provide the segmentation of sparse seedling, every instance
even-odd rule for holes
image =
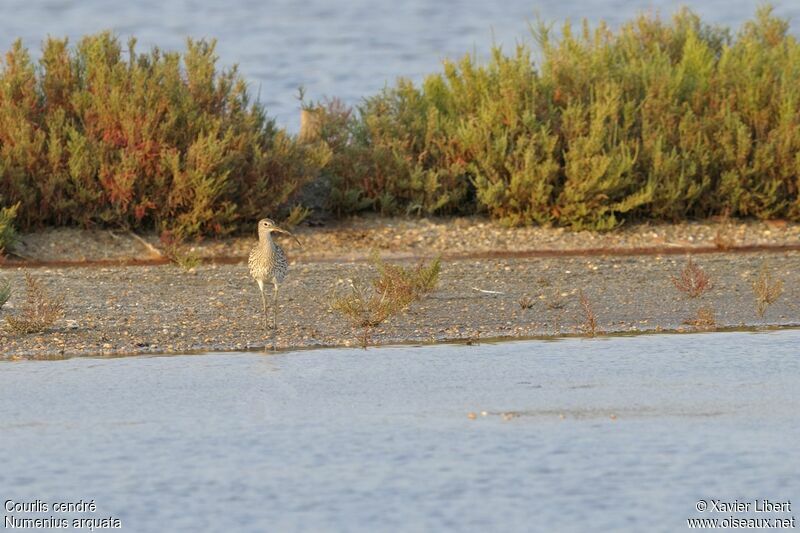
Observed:
[[[23,334],[42,332],[50,326],[64,314],[64,301],[63,296],[52,297],[44,290],[39,281],[29,274],[25,273],[26,286],[27,290],[26,301],[19,315],[5,317],[10,328],[14,333]]]
[[[368,347],[371,330],[391,316],[400,312],[413,302],[434,289],[438,282],[441,261],[438,256],[428,266],[422,260],[412,269],[383,262],[376,254],[372,261],[379,273],[378,277],[371,282],[371,287],[361,281],[352,281],[350,293],[343,296],[333,295],[331,305],[332,309],[341,313],[350,319],[354,326],[362,328],[361,343],[364,348]]]
[[[359,281],[352,281],[349,294],[341,296],[334,294],[331,303],[331,308],[341,313],[350,319],[354,326],[362,328],[361,344],[365,350],[369,343],[371,330],[382,323],[388,318],[402,310],[407,304],[393,297],[386,292],[380,292]]]
[[[591,303],[582,288],[579,293],[580,297],[580,303],[584,318],[583,324],[581,326],[585,333],[592,337],[596,336],[597,330],[597,318],[595,313],[593,310]]]
[[[715,312],[713,308],[708,306],[701,306],[698,310],[695,318],[684,320],[684,324],[693,326],[700,329],[714,329],[716,326]]]
[[[701,267],[695,263],[690,256],[680,274],[680,277],[672,276],[672,282],[677,289],[685,293],[691,298],[695,298],[712,289],[713,285],[710,279]]]
[[[9,280],[2,280],[0,283],[0,310],[8,300],[10,296],[11,292],[11,288]]]
[[[518,303],[520,306],[520,308],[524,310],[533,308],[534,304],[534,300],[530,297],[527,295],[523,295],[523,296],[519,298]]]
[[[183,240],[171,232],[166,231],[161,234],[160,239],[164,256],[168,258],[172,263],[180,267],[184,270],[188,271],[198,266],[201,261],[200,256],[196,253],[191,251],[187,251]]]
[[[405,307],[414,301],[431,292],[437,286],[441,267],[441,258],[437,256],[428,266],[422,261],[418,262],[415,267],[410,269],[402,266],[383,262],[378,256],[374,254],[372,261],[379,273],[379,277],[373,282],[374,287],[377,292],[387,294]]]
[[[783,280],[779,279],[774,279],[766,261],[761,266],[758,277],[753,283],[753,290],[756,301],[756,311],[759,317],[763,318],[768,307],[777,301],[783,291]]]
[[[398,306],[401,309],[405,308],[418,298],[418,293],[415,289],[412,280],[403,275],[402,267],[398,267],[391,265],[381,272],[380,276],[373,281],[373,287],[376,293],[380,294],[384,294],[391,298]]]
[[[416,266],[414,271],[414,280],[417,291],[420,295],[426,295],[434,290],[438,284],[441,270],[441,256],[436,256],[429,265],[425,265],[424,261],[421,260]]]

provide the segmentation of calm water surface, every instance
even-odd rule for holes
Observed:
[[[451,346],[321,350],[272,355],[228,354],[0,363],[0,451],[0,497],[18,502],[95,500],[99,517],[116,516],[128,531],[682,531],[700,499],[800,501],[799,330],[782,332],[685,335]],[[471,421],[466,413],[488,411]],[[501,412],[518,415],[505,421]]]
[[[499,3],[482,0],[410,0],[402,1],[348,0],[333,2],[326,0],[179,0],[175,1],[95,0],[3,0],[0,4],[0,47],[4,52],[18,36],[35,52],[46,35],[70,37],[73,42],[82,35],[110,28],[124,38],[135,34],[143,51],[154,45],[167,49],[183,49],[186,36],[218,38],[218,51],[223,65],[237,64],[271,114],[282,124],[292,130],[299,128],[297,88],[305,85],[308,97],[338,96],[352,104],[377,91],[400,75],[419,80],[424,74],[439,71],[442,58],[457,58],[470,51],[485,58],[493,41],[510,49],[518,41],[529,41],[528,22],[538,14],[548,21],[579,20],[586,16],[592,23],[604,19],[616,25],[645,10],[657,10],[668,16],[680,5],[689,5],[707,21],[737,27],[752,16],[759,2],[748,0],[507,0]],[[792,19],[792,27],[796,34],[800,23],[800,2],[793,0],[772,0],[778,14]]]

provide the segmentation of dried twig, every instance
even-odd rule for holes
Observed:
[[[505,293],[499,291],[487,290],[481,289],[473,286],[473,290],[483,293],[487,294],[504,295]]]
[[[164,257],[164,253],[160,250],[148,242],[143,238],[132,231],[128,231],[129,235],[135,240],[144,246],[150,253],[159,257]]]

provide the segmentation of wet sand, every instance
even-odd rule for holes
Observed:
[[[800,251],[768,253],[715,253],[695,256],[712,280],[714,289],[694,300],[674,288],[670,276],[677,275],[687,259],[680,255],[589,256],[467,258],[444,260],[437,290],[372,331],[372,344],[463,340],[468,343],[487,339],[585,334],[585,316],[578,297],[583,289],[597,318],[598,333],[711,329],[800,325]],[[261,324],[261,298],[244,262],[229,264],[204,264],[188,272],[174,265],[37,268],[29,269],[51,291],[61,291],[65,297],[65,317],[43,334],[12,335],[4,321],[0,328],[0,352],[4,358],[39,358],[97,354],[120,354],[262,349],[269,343]],[[370,279],[376,272],[368,262],[328,259],[320,261],[298,257],[290,249],[291,271],[282,288],[279,308],[277,349],[358,344],[359,330],[329,308],[333,291],[346,291],[351,279]],[[784,281],[784,292],[762,319],[757,316],[752,285],[765,258],[774,276]],[[9,278],[16,289],[0,315],[17,313],[24,301],[24,266],[5,267],[0,275]],[[700,307],[712,309],[716,324],[690,325]],[[533,307],[523,310],[518,300],[527,295]]]

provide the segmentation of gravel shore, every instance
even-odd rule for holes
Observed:
[[[601,252],[616,253],[638,251],[645,253],[721,251],[734,248],[800,246],[800,224],[781,221],[715,221],[672,224],[642,224],[627,226],[608,233],[574,232],[561,228],[526,227],[507,228],[480,217],[446,218],[388,218],[369,216],[333,221],[320,225],[299,227],[294,230],[304,245],[300,249],[287,239],[287,249],[293,259],[301,262],[365,260],[376,249],[385,258],[409,258],[442,254],[445,258],[498,254]],[[151,261],[162,259],[157,250],[161,245],[156,235],[135,236],[124,232],[101,230],[82,230],[65,228],[26,234],[14,251],[27,263],[103,261],[107,263],[132,260]],[[205,258],[246,258],[255,238],[255,229],[252,235],[188,243],[184,250]]]
[[[675,289],[670,277],[678,275],[687,259],[681,255],[580,255],[580,245],[614,240],[631,248],[656,229],[642,227],[635,238],[625,233],[592,235],[588,241],[575,234],[556,232],[564,239],[530,243],[532,247],[561,242],[562,257],[455,257],[443,261],[440,282],[435,292],[373,330],[371,342],[376,344],[439,341],[473,342],[490,339],[585,334],[585,315],[578,293],[583,290],[596,317],[598,333],[617,333],[800,325],[800,252],[710,253],[694,257],[713,281],[713,290],[694,300]],[[7,262],[0,275],[9,279],[15,290],[0,315],[17,313],[24,302],[24,270],[29,270],[50,290],[65,295],[65,316],[44,334],[13,335],[4,321],[0,327],[0,354],[5,358],[45,358],[79,355],[189,352],[196,351],[262,349],[267,343],[261,324],[261,302],[257,287],[249,277],[245,263],[204,264],[188,272],[171,264],[152,266],[77,266],[32,268]],[[373,266],[357,259],[366,257],[371,246],[358,247],[339,233],[305,228],[300,233],[308,251],[299,253],[289,247],[290,274],[283,286],[279,305],[277,345],[279,349],[358,344],[358,333],[345,318],[329,309],[332,292],[345,290],[352,279],[368,279],[376,274]],[[773,276],[784,281],[784,292],[761,319],[756,314],[752,284],[766,259]],[[744,225],[743,239],[762,232],[776,244],[796,244],[797,228]],[[442,248],[405,241],[385,250],[383,257],[428,256]],[[374,228],[388,242],[398,242],[429,222],[415,221],[392,232]],[[451,233],[458,234],[461,222],[450,222],[440,230],[427,228],[426,239],[444,243]],[[714,226],[700,226],[704,231],[682,234],[693,242],[715,238]],[[701,306],[714,315],[714,324],[691,325]],[[510,249],[511,244],[496,240],[486,244],[486,251]],[[325,235],[339,236],[325,247],[322,260],[318,244],[326,241]],[[488,225],[488,233],[506,235],[514,231]],[[247,248],[236,240],[221,244],[229,249]],[[523,310],[518,300],[529,297],[533,307]],[[458,243],[445,250],[465,251]],[[674,226],[670,231],[677,235],[684,231]]]

